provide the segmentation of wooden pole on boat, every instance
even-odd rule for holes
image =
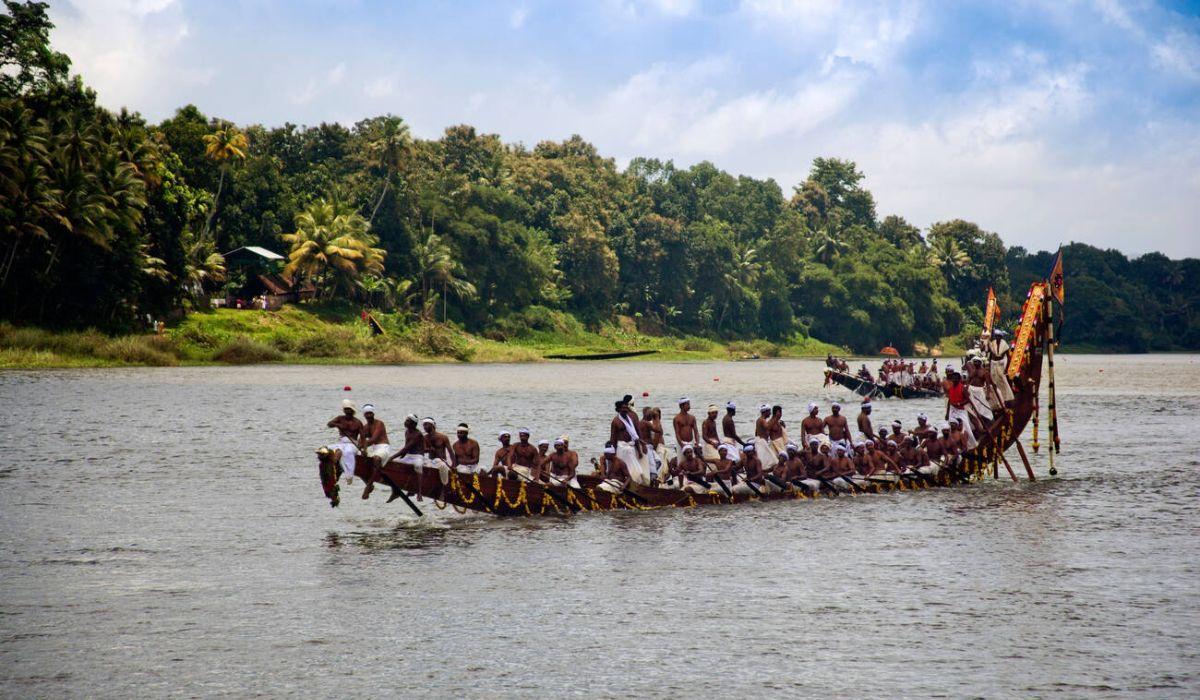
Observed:
[[[423,517],[423,513],[415,504],[393,480],[385,474],[380,472],[382,479],[393,491],[392,495],[388,500],[389,503],[398,497],[403,500],[408,507],[419,517]]]
[[[1014,443],[1027,471],[1028,477],[1030,481],[1036,481],[1036,478],[1023,446],[1018,438]]]
[[[1000,457],[1005,465],[1008,472],[1010,476],[1015,483],[1018,479],[1014,472],[1014,471],[1004,454],[1000,451]]]
[[[1046,305],[1047,321],[1047,333],[1048,387],[1049,408],[1048,413],[1048,437],[1049,473],[1052,477],[1058,473],[1054,465],[1054,455],[1059,447],[1054,366],[1054,349],[1056,342],[1054,335],[1054,326],[1051,299],[1047,297]]]

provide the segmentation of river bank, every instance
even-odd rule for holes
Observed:
[[[105,335],[96,331],[57,331],[0,324],[0,369],[23,369],[93,367],[234,365],[272,363],[307,364],[373,364],[541,362],[549,355],[584,355],[642,351],[654,351],[639,357],[648,360],[723,360],[753,357],[824,357],[827,353],[845,354],[847,350],[812,338],[798,337],[780,343],[763,340],[720,342],[704,338],[640,332],[631,318],[589,330],[568,314],[547,311],[508,319],[483,335],[472,334],[456,326],[380,313],[374,316],[384,333],[373,334],[370,324],[348,306],[287,307],[278,311],[220,310],[192,314],[160,334]]]

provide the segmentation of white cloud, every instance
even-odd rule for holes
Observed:
[[[1156,65],[1179,77],[1192,81],[1200,81],[1200,40],[1196,35],[1187,33],[1178,29],[1171,29],[1162,40],[1155,43],[1152,48],[1152,52]]]
[[[843,0],[742,0],[740,12],[761,31],[789,36],[802,45],[820,47],[826,71],[831,71],[840,59],[880,69],[890,64],[918,25],[922,8],[918,2],[910,0],[896,4],[847,2]]]
[[[511,29],[519,29],[523,27],[529,14],[529,9],[524,6],[519,6],[514,8],[513,8],[509,15],[509,19],[508,24]]]
[[[51,39],[55,46],[73,59],[73,70],[82,74],[86,82],[96,90],[104,104],[137,108],[146,102],[158,81],[169,79],[187,85],[204,85],[212,80],[216,72],[208,66],[175,66],[171,59],[190,36],[189,25],[177,0],[89,0],[85,2],[65,1],[50,5],[50,15],[56,26]]]

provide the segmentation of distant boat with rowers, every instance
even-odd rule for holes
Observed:
[[[1058,446],[1054,385],[1054,350],[1057,344],[1052,305],[1062,303],[1061,262],[1056,262],[1056,273],[1032,285],[1014,336],[1013,350],[1006,373],[1015,398],[977,438],[977,445],[948,464],[934,465],[902,474],[842,477],[846,481],[822,480],[818,488],[802,488],[800,484],[783,490],[756,489],[753,493],[710,491],[700,493],[635,483],[617,492],[605,488],[600,475],[578,474],[578,487],[538,483],[475,472],[466,474],[453,469],[420,468],[393,461],[381,466],[379,458],[358,455],[355,473],[368,484],[364,499],[377,483],[392,489],[388,502],[401,498],[417,515],[423,513],[409,496],[419,494],[440,509],[450,507],[460,512],[470,510],[501,516],[567,516],[586,511],[634,510],[739,504],[754,501],[808,500],[845,495],[952,487],[969,484],[989,476],[998,477],[1001,463],[1013,481],[1017,478],[1004,453],[1015,445],[1030,480],[1035,477],[1019,438],[1038,411],[1037,400],[1044,358],[1048,358],[1051,474],[1055,474],[1052,457]],[[318,451],[318,471],[325,495],[333,506],[339,505],[339,470],[337,456],[324,447]]]

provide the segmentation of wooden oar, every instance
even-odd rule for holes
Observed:
[[[1018,438],[1015,442],[1019,455],[1021,458],[1027,471],[1028,477],[1030,481],[1036,481],[1036,478],[1023,446]],[[1035,436],[1035,442],[1036,440],[1036,434]]]
[[[715,480],[729,498],[733,497],[731,490],[719,474],[714,474],[713,476]]]
[[[592,503],[596,508],[600,507],[597,501],[593,498],[589,492],[582,488],[577,488],[572,486],[567,482],[551,474],[547,473],[546,475],[548,479],[552,479],[564,488],[570,491],[577,491],[583,493]]]
[[[387,503],[394,501],[397,497],[401,498],[410,509],[419,517],[423,517],[423,513],[404,492],[403,490],[399,488],[391,478],[380,470],[380,475],[385,483],[392,489],[392,494],[387,501]]]

